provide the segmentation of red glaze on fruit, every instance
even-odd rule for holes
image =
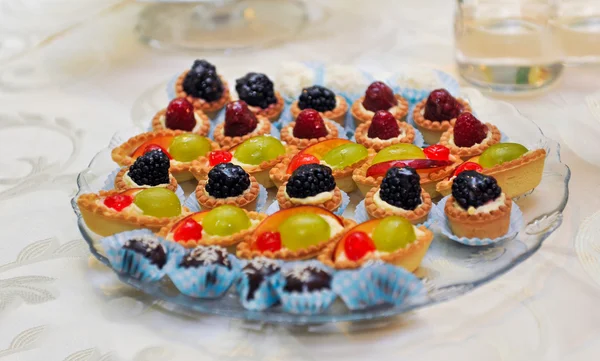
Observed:
[[[178,241],[198,240],[202,239],[202,232],[203,228],[197,221],[190,217],[188,217],[181,222],[176,228],[173,235],[173,240]]]
[[[299,154],[308,154],[313,155],[319,159],[322,159],[328,152],[337,147],[347,143],[351,143],[351,140],[337,138],[335,139],[331,139],[320,142],[306,148]]]
[[[310,154],[299,153],[294,156],[289,164],[286,172],[289,174],[293,173],[296,169],[302,165],[307,164],[316,164],[320,163],[319,159],[316,157]]]
[[[462,106],[446,89],[438,89],[431,92],[426,102],[424,115],[425,119],[433,121],[439,121],[450,120],[457,117],[462,112]]]
[[[360,224],[349,230],[342,238],[338,243],[335,250],[334,255],[334,260],[340,257],[340,255],[346,253],[345,248],[345,243],[348,237],[354,233],[361,232],[370,235],[382,219],[375,219]]]
[[[455,123],[453,132],[454,134],[454,142],[457,147],[470,147],[481,142],[486,138],[488,130],[487,126],[476,118],[473,114],[467,112],[459,115]]]
[[[254,245],[257,250],[261,252],[272,251],[270,252],[275,252],[281,249],[282,245],[280,233],[278,232],[264,232],[259,235],[256,240]]]
[[[295,121],[295,125],[293,131],[294,137],[298,138],[309,139],[313,139],[327,136],[328,132],[324,121],[320,114],[316,110],[312,109],[305,109],[299,113]]]
[[[385,110],[381,110],[376,112],[372,119],[371,125],[369,127],[367,136],[370,138],[377,138],[385,140],[398,137],[400,134],[400,129],[397,121],[391,113]]]
[[[364,232],[359,231],[349,233],[345,238],[344,247],[345,254],[348,259],[353,261],[357,261],[363,258],[367,254],[376,250],[375,244],[371,238]]]
[[[104,205],[119,212],[133,203],[133,197],[129,195],[125,194],[115,194],[104,199]]]
[[[456,169],[453,174],[453,176],[456,176],[461,173],[461,172],[470,170],[481,171],[483,168],[480,164],[472,162],[464,162],[458,167]]]
[[[255,130],[258,124],[258,121],[255,114],[250,111],[246,102],[240,100],[234,101],[227,104],[224,123],[224,135],[229,137],[242,136],[250,133]]]
[[[384,83],[379,81],[377,81],[370,84],[365,93],[365,97],[362,103],[365,109],[374,112],[381,110],[387,110],[398,104],[392,89]]]
[[[448,160],[450,155],[450,149],[440,144],[436,144],[434,145],[429,146],[423,150],[428,159],[439,160]]]
[[[375,177],[384,176],[389,169],[393,167],[397,167],[401,168],[404,167],[409,166],[415,169],[419,173],[426,172],[430,172],[435,170],[452,164],[453,162],[449,160],[418,159],[414,159],[412,160],[396,160],[385,162],[380,163],[373,165],[367,169],[366,176],[369,177]]]
[[[208,157],[209,162],[210,166],[214,166],[221,163],[226,163],[230,162],[233,156],[230,152],[223,150],[215,150],[217,151],[213,151],[209,152]]]
[[[174,136],[169,135],[169,136],[156,137],[140,145],[130,156],[134,159],[146,153],[147,151],[160,148],[165,154],[169,155],[168,151],[167,151],[173,140]],[[148,149],[151,145],[153,148]]]
[[[165,116],[165,126],[170,129],[189,131],[192,131],[196,125],[196,122],[193,105],[184,98],[176,98],[170,102],[167,108]]]

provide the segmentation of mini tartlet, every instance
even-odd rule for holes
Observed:
[[[215,66],[204,60],[196,60],[190,69],[185,71],[176,79],[175,86],[175,93],[177,98],[185,98],[196,108],[210,115],[214,115],[219,110],[223,108],[227,102],[231,100],[228,84],[221,76],[217,74]],[[207,80],[210,80],[210,86],[207,85]]]
[[[130,166],[121,168],[116,175],[113,183],[116,190],[124,190],[132,188],[140,188],[163,187],[175,192],[178,185],[176,180],[169,171],[170,165],[170,161],[167,155],[161,149],[157,149],[145,153],[136,159],[134,163]]]
[[[288,181],[283,184],[278,190],[276,197],[278,203],[281,209],[285,209],[305,205],[317,206],[322,207],[332,212],[338,209],[342,203],[342,194],[336,184],[330,168],[319,164],[305,164],[297,168],[292,174]]]
[[[129,167],[122,167],[116,175],[114,182],[114,189],[120,191],[135,188],[163,187],[168,189],[172,191],[176,191],[178,186],[177,180],[169,172],[169,182],[151,186],[143,184],[137,184],[129,175]]]
[[[253,233],[237,245],[237,257],[245,259],[249,259],[257,257],[263,257],[288,261],[314,258],[329,244],[337,242],[347,230],[353,227],[356,223],[352,220],[339,217],[323,208],[312,206],[300,206],[281,210],[268,217],[257,227]]]
[[[501,138],[501,133],[499,129],[490,123],[482,123],[470,113],[465,112],[460,114],[453,126],[442,134],[439,144],[446,146],[450,152],[464,160],[467,160],[482,153],[492,145],[500,142]]]
[[[247,74],[243,77],[236,80],[236,90],[240,99],[248,104],[249,109],[258,116],[267,118],[270,121],[277,121],[279,118],[284,108],[284,100],[280,93],[274,89],[273,83],[265,74],[252,72]]]
[[[379,111],[373,116],[372,120],[366,121],[358,125],[355,132],[356,143],[361,144],[367,148],[377,151],[392,145],[400,143],[412,144],[415,139],[415,130],[411,125],[405,122],[401,122],[394,118],[392,114],[386,111]]]
[[[256,115],[252,112],[250,107],[243,101],[236,101],[227,103],[224,122],[216,125],[213,135],[214,140],[225,150],[229,149],[255,136],[262,135],[268,135],[271,131],[271,122],[265,117],[260,115]]]
[[[152,130],[160,130],[167,129],[187,131],[204,136],[208,136],[210,129],[210,120],[202,110],[193,108],[193,105],[183,98],[176,98],[169,103],[168,107],[157,112],[152,121]]]
[[[382,82],[377,81],[372,83],[367,89],[364,96],[361,97],[352,104],[351,113],[357,124],[366,122],[371,120],[376,112],[383,110],[388,111],[396,119],[400,121],[405,121],[409,108],[407,100],[398,94],[394,94],[391,88]]]
[[[460,113],[472,111],[468,102],[460,98],[454,98],[444,89],[438,89],[431,92],[428,98],[418,102],[413,110],[413,119],[416,126],[422,133],[426,143],[431,144],[435,144],[439,142],[441,135],[451,127]]]
[[[230,163],[221,163],[212,168],[208,173],[206,178],[199,180],[195,193],[196,198],[200,206],[204,209],[212,209],[224,205],[232,205],[249,210],[255,210],[260,189],[259,184],[255,178],[244,171],[243,167]]]
[[[344,125],[345,116],[348,110],[348,105],[346,101],[342,96],[336,95],[330,90],[321,86],[315,85],[304,89],[298,99],[291,104],[290,111],[293,119],[296,119],[301,112],[306,109],[313,109],[319,112],[322,117]]]

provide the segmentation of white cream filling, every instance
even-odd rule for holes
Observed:
[[[126,172],[123,176],[124,181],[127,185],[128,186],[132,188],[146,188],[161,187],[165,188],[169,186],[170,184],[171,183],[164,184],[160,184],[155,186],[143,185],[139,185],[130,177],[128,172]]]
[[[485,138],[480,142],[476,144],[482,144],[487,142],[491,140],[492,136],[492,134],[491,130],[488,129],[488,131]],[[453,146],[457,146],[456,145],[454,142],[454,133],[452,132],[448,140],[448,144]]]
[[[391,211],[397,213],[406,213],[411,212],[411,211],[398,207],[395,206],[388,203],[381,199],[380,194],[380,190],[379,188],[375,194],[374,193],[373,199],[374,203],[380,208]],[[422,206],[423,204],[423,200],[421,197],[421,202],[417,208]]]
[[[194,117],[196,121],[196,125],[194,127],[191,132],[198,132],[200,129],[202,125],[203,121],[203,119],[194,112]],[[160,116],[159,121],[161,125],[165,128],[167,128],[166,125],[166,114],[165,116],[164,114]]]
[[[406,135],[406,133],[403,128],[400,128],[400,132],[398,136],[394,138],[384,139],[386,140],[397,139],[401,139],[405,137]],[[378,137],[374,137],[376,138],[369,138],[372,139],[378,139],[382,140]]]
[[[332,238],[344,230],[343,224],[342,226],[337,219],[330,216],[324,215],[318,215],[320,216],[329,224],[330,228],[330,238]]]
[[[374,258],[380,258],[381,256],[389,254],[389,252],[387,252],[375,250],[375,251],[367,253],[364,257],[370,256]],[[414,231],[417,239],[424,236],[425,232],[414,226],[413,227]],[[336,261],[347,261],[348,259],[346,255],[345,256],[345,251],[342,251],[338,257],[337,256]],[[368,234],[369,237],[372,237],[372,234]]]
[[[386,110],[389,112],[395,117],[397,117],[401,112],[400,106],[396,105]],[[370,116],[371,119],[375,114],[375,112],[368,110],[365,108],[362,102],[360,102],[359,105],[360,109]]]
[[[312,205],[325,203],[333,198],[334,191],[322,192],[314,196],[310,196],[305,198],[300,198],[290,197],[286,190],[284,193],[285,197],[289,200],[294,204]]]
[[[478,214],[483,213],[488,213],[492,211],[498,210],[505,202],[506,198],[505,193],[501,193],[501,195],[496,199],[476,208],[471,206],[466,210],[465,210],[455,201],[453,206],[464,211],[465,211],[470,215]]]

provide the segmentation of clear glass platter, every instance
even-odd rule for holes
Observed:
[[[570,169],[560,160],[560,146],[556,141],[546,138],[540,128],[531,120],[523,116],[509,103],[485,98],[478,90],[467,88],[461,90],[461,96],[469,99],[479,118],[496,125],[507,135],[511,142],[521,143],[529,148],[544,148],[547,152],[542,182],[534,191],[515,200],[524,214],[524,225],[515,238],[491,246],[473,247],[463,245],[445,238],[434,228],[436,236],[425,258],[416,273],[424,282],[428,296],[416,301],[410,301],[398,306],[380,306],[360,311],[349,311],[339,299],[324,313],[308,316],[285,313],[278,307],[259,312],[244,310],[232,288],[223,298],[212,300],[197,299],[181,295],[167,277],[157,283],[143,283],[123,275],[118,275],[121,281],[161,301],[160,305],[168,310],[185,313],[196,312],[271,323],[298,324],[319,324],[333,322],[372,320],[391,316],[458,297],[500,276],[528,258],[539,249],[543,241],[562,224],[562,214],[569,196]],[[117,133],[108,147],[101,150],[92,160],[88,167],[80,173],[77,182],[79,190],[72,202],[73,208],[78,217],[78,226],[93,255],[104,264],[109,264],[98,247],[99,237],[86,228],[75,201],[79,194],[98,191],[102,188],[107,176],[117,167],[110,157],[111,149],[130,136],[143,131],[143,129],[132,129]],[[359,194],[351,194],[351,204],[343,215],[352,219],[354,208],[361,199]],[[193,190],[195,184],[182,184],[187,195]],[[269,198],[273,199],[274,192],[270,191]]]

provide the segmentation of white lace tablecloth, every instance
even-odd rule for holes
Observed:
[[[142,4],[127,1],[81,0],[0,0],[0,360],[345,360],[349,359],[472,360],[545,360],[568,361],[598,360],[600,353],[600,215],[585,220],[600,209],[600,92],[600,68],[568,68],[561,83],[543,96],[508,100],[539,124],[547,135],[561,142],[563,160],[572,168],[571,193],[563,224],[533,257],[497,280],[461,298],[372,325],[371,329],[340,324],[307,329],[256,325],[218,317],[192,315],[185,317],[167,312],[147,298],[116,282],[98,283],[97,276],[107,271],[93,262],[78,232],[69,201],[76,189],[75,177],[118,128],[127,128],[157,108],[151,97],[173,75],[188,67],[198,53],[176,54],[158,52],[139,44],[133,30]],[[283,61],[320,61],[391,70],[400,63],[427,64],[453,73],[452,0],[372,1],[310,1],[326,7],[320,18],[292,42],[258,52],[230,55],[216,54],[206,55],[224,73],[239,77],[248,69],[268,72]]]

